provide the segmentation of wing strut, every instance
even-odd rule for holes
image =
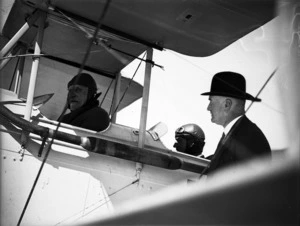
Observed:
[[[145,139],[145,135],[147,119],[148,106],[149,98],[150,84],[151,74],[152,64],[150,63],[152,60],[153,54],[153,50],[154,49],[150,48],[148,49],[147,50],[147,61],[145,71],[144,86],[143,90],[143,94],[142,105],[140,122],[139,131],[138,147],[141,148],[145,147],[144,146]]]
[[[31,71],[30,80],[28,89],[26,106],[25,110],[25,114],[24,116],[25,120],[30,120],[32,110],[33,100],[37,75],[40,58],[41,57],[37,56],[33,58],[33,59]],[[37,36],[35,43],[35,47],[34,54],[36,55],[40,55],[41,51],[44,33],[45,23],[47,16],[46,12],[41,12],[41,17],[39,21],[39,24]]]
[[[148,47],[147,52],[147,60],[146,62],[144,82],[143,95],[142,103],[141,112],[140,124],[139,129],[138,146],[140,149],[144,148],[145,138],[147,120],[148,106],[150,89],[151,71],[153,65],[151,64],[153,56],[153,49]],[[136,164],[136,174],[138,181],[140,178],[140,174],[142,170],[143,166],[143,164],[138,162]]]
[[[17,42],[28,30],[40,16],[41,13],[43,13],[39,10],[38,10],[33,13],[33,14],[30,18],[21,28],[10,40],[3,48],[0,52],[0,58],[2,58],[6,56],[6,55],[12,48]]]
[[[0,66],[0,70],[1,72],[2,68],[4,68],[13,56],[20,50],[21,46],[20,44],[16,44],[15,48],[14,46],[13,49],[6,55],[8,56],[0,58],[1,63]]]

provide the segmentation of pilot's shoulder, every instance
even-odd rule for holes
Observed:
[[[108,115],[107,111],[100,107],[95,107],[88,110],[89,115],[90,114],[95,115],[93,114],[98,115],[96,114]]]

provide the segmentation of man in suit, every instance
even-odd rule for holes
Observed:
[[[227,71],[218,73],[213,77],[210,92],[203,93],[200,95],[208,95],[210,103],[206,109],[211,112],[211,121],[224,127],[224,132],[212,159],[207,172],[208,174],[214,171],[224,167],[260,156],[271,155],[271,151],[270,146],[265,136],[258,126],[249,120],[245,114],[245,104],[246,100],[257,101],[262,101],[259,99],[254,97],[246,92],[246,82],[244,77],[240,74]]]

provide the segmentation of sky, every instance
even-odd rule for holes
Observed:
[[[278,43],[282,41],[279,37],[278,32],[279,19],[276,18],[263,27],[256,30],[219,52],[209,57],[190,57],[168,50],[160,51],[154,50],[153,59],[155,63],[163,66],[164,70],[157,67],[152,67],[151,83],[148,112],[147,121],[147,130],[160,121],[164,123],[168,126],[168,132],[161,139],[167,148],[175,151],[173,145],[175,141],[174,137],[174,133],[177,128],[188,123],[196,123],[204,130],[206,137],[206,143],[203,154],[207,156],[213,153],[222,134],[223,128],[211,122],[211,114],[207,111],[208,101],[208,96],[199,95],[210,90],[211,80],[214,74],[221,71],[234,71],[243,74],[247,82],[247,92],[254,96],[256,96],[274,70],[279,67],[279,62],[274,56],[278,47]],[[281,104],[280,93],[283,89],[280,86],[282,78],[275,71],[275,74],[263,90],[259,96],[263,102],[253,104],[246,115],[263,130],[270,144],[272,149],[281,149],[287,147],[287,137],[284,110]],[[141,99],[121,111],[120,111],[117,117],[117,123],[138,128],[139,124],[141,108]],[[123,76],[131,78],[139,62],[136,61],[122,71]],[[143,85],[143,81],[145,68],[143,63],[134,79],[134,80]],[[247,101],[246,108],[251,103]]]

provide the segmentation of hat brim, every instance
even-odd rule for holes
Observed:
[[[201,95],[208,96],[208,95],[215,96],[219,96],[230,97],[246,100],[250,100],[254,102],[261,102],[261,99],[259,98],[254,97],[251,95],[247,93],[244,94],[246,95],[238,95],[226,93],[220,92],[204,92],[206,93],[202,93]]]

